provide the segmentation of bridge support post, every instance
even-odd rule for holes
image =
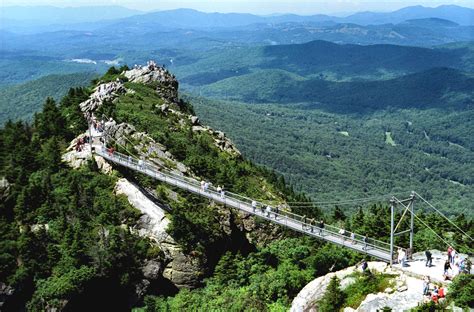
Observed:
[[[390,235],[390,266],[394,265],[393,264],[394,254],[394,230],[394,220],[395,208],[395,204],[396,202],[394,198],[393,197],[390,201],[390,208],[391,212],[390,227],[391,228]]]
[[[410,197],[410,211],[411,215],[410,224],[410,240],[409,244],[410,250],[410,259],[413,252],[413,246],[414,228],[414,209],[415,193],[413,190]]]

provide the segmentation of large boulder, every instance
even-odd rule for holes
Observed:
[[[124,74],[131,82],[140,83],[156,86],[156,92],[163,98],[173,103],[178,103],[178,92],[179,84],[174,75],[173,75],[163,67],[157,66],[153,61],[149,61],[146,66],[137,66],[131,70],[124,72]]]

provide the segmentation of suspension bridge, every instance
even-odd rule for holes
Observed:
[[[442,215],[439,211],[417,193],[413,191],[409,198],[401,200],[393,196],[390,200],[391,222],[390,242],[385,242],[358,234],[347,232],[341,228],[326,224],[321,226],[312,220],[281,208],[277,206],[273,207],[260,201],[227,191],[220,191],[211,185],[203,189],[201,181],[175,173],[170,170],[160,168],[153,163],[145,159],[123,154],[106,148],[106,143],[95,144],[93,138],[90,144],[92,152],[111,162],[148,176],[162,182],[243,212],[266,220],[273,223],[304,234],[351,249],[386,262],[394,264],[396,256],[395,251],[413,252],[414,218],[416,218],[430,229],[444,242],[449,245],[446,241],[414,214],[414,202],[416,197],[427,203]],[[409,249],[394,245],[395,237],[406,233],[410,234],[410,242]],[[397,230],[407,212],[410,212],[410,228],[399,232]],[[397,225],[395,227],[395,211],[397,204],[405,209]],[[107,137],[106,132],[93,135],[91,130],[88,131],[92,138],[102,136]],[[472,240],[467,234],[456,226],[460,230]],[[443,215],[451,223],[453,222]]]

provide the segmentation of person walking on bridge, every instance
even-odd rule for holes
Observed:
[[[361,249],[366,250],[367,250],[368,244],[368,239],[366,235],[364,235],[363,239],[364,245],[365,246]]]
[[[254,199],[251,203],[251,204],[254,214],[256,211],[257,204],[255,200]]]
[[[267,217],[270,217],[271,216],[271,212],[272,210],[270,206],[268,204],[266,207]]]
[[[324,226],[324,221],[321,219],[318,226],[319,228],[319,235],[322,235],[323,230],[325,225]]]

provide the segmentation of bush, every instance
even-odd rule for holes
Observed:
[[[467,308],[474,308],[474,276],[470,274],[461,274],[454,278],[452,282],[449,286],[449,291],[447,297],[449,301],[453,301],[455,305],[460,307]]]

